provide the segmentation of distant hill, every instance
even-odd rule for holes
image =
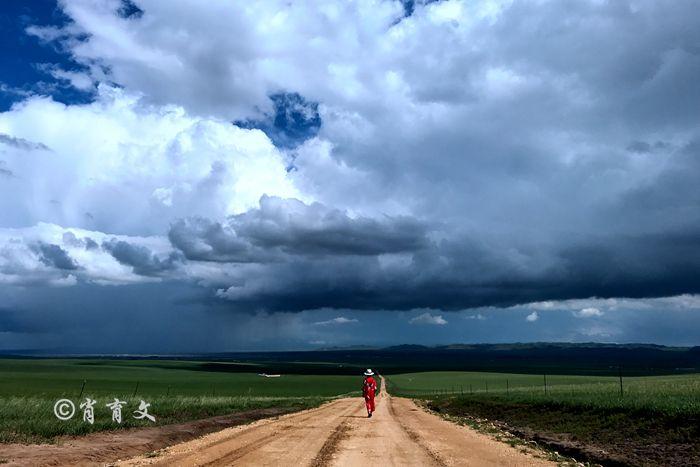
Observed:
[[[700,372],[700,347],[674,347],[651,344],[567,343],[534,343],[480,344],[455,344],[431,347],[409,344],[376,349],[368,348],[339,348],[311,351],[235,353],[208,355],[212,358],[251,362],[262,365],[272,371],[284,373],[306,372],[353,374],[366,367],[375,368],[386,374],[421,371],[481,371],[527,373],[612,375],[621,371],[627,375],[646,375]]]
[[[274,374],[359,374],[363,368],[374,368],[385,374],[424,371],[475,371],[521,373],[616,375],[620,370],[626,375],[655,375],[700,372],[700,347],[674,347],[650,344],[566,343],[533,343],[479,344],[454,344],[432,347],[408,344],[382,348],[362,347],[330,348],[322,350],[273,352],[236,352],[172,356],[99,356],[103,358],[181,360],[194,361],[190,369],[198,370],[236,372],[262,372]]]

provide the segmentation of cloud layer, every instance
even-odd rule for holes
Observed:
[[[411,319],[415,324],[446,324],[448,311],[598,298],[656,298],[700,294],[700,48],[700,23],[695,2],[583,2],[461,1],[416,2],[411,8],[392,0],[311,3],[278,1],[203,5],[193,0],[135,0],[129,9],[121,0],[61,0],[57,5],[66,18],[61,24],[32,24],[25,29],[29,38],[68,56],[75,68],[37,64],[48,76],[91,96],[92,102],[61,104],[37,90],[24,93],[9,111],[0,113],[0,283],[11,294],[18,288],[84,288],[97,295],[116,285],[159,289],[180,284],[188,291],[187,304],[217,313],[280,314],[325,310],[323,330],[352,310],[424,313]],[[582,306],[566,310],[576,326],[609,318],[610,313],[595,306]],[[545,310],[528,308],[527,321],[545,325]],[[473,319],[474,326],[488,325],[489,319]],[[151,312],[167,317],[166,305]]]

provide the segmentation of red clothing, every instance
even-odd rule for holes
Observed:
[[[375,402],[374,398],[372,398],[366,397],[365,400],[366,406],[368,413],[371,413],[375,411]]]
[[[377,384],[375,380],[371,375],[364,380],[362,388],[368,414],[370,414],[375,411],[375,403],[374,401],[377,390]]]
[[[375,380],[371,375],[365,378],[363,385],[363,395],[365,398],[369,397],[374,399],[377,389],[377,384]]]

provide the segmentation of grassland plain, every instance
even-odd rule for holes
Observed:
[[[27,359],[0,359],[0,442],[29,442],[50,440],[62,435],[76,435],[109,429],[152,425],[151,421],[134,419],[132,415],[142,399],[151,404],[149,410],[156,418],[156,424],[166,424],[259,408],[280,407],[299,409],[315,406],[331,397],[358,391],[358,378],[349,376],[285,375],[278,378],[266,378],[254,373],[207,372],[199,369],[200,362],[147,360]],[[76,416],[64,422],[55,417],[53,411],[54,403],[61,398],[70,399],[76,406]],[[128,402],[124,408],[123,424],[117,424],[111,420],[111,410],[105,405],[115,398]],[[95,424],[84,423],[79,405],[87,396],[95,400]]]
[[[700,374],[641,377],[623,377],[621,394],[619,377],[577,376],[547,376],[545,393],[545,376],[498,373],[452,372],[427,372],[395,375],[387,378],[389,389],[395,393],[429,400],[427,404],[432,409],[477,426],[485,426],[485,419],[523,438],[543,443],[558,451],[581,459],[606,465],[700,465]]]

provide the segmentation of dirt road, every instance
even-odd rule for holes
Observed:
[[[375,465],[398,466],[495,466],[556,465],[464,427],[453,424],[419,408],[409,399],[397,398],[381,393],[373,419],[367,419],[363,400],[359,398],[340,399],[315,409],[283,416],[273,420],[262,420],[246,426],[231,428],[168,448],[155,457],[139,457],[125,461],[118,465],[209,466],[356,466]]]

